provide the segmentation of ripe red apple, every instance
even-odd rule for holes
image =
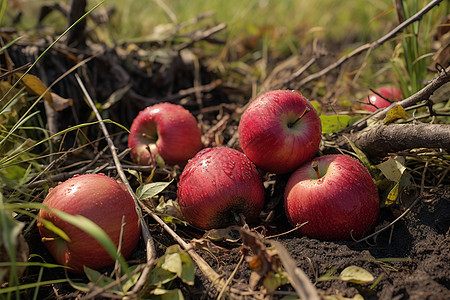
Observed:
[[[236,217],[241,213],[245,218],[246,222],[250,223],[257,220],[264,203],[264,188],[261,176],[251,161],[242,153],[234,149],[222,147],[206,148],[195,155],[187,164],[181,174],[177,192],[179,204],[185,220],[195,227],[201,229],[208,229],[225,227],[237,223]]]
[[[318,150],[321,139],[321,122],[312,104],[297,91],[289,90],[276,90],[265,93],[254,100],[242,115],[239,126],[239,136],[243,152],[259,167],[266,171],[279,174],[293,172],[298,166],[312,158]]]
[[[180,105],[168,103],[159,103],[143,109],[134,120],[131,126],[128,142],[128,147],[132,148],[130,154],[133,161],[139,165],[154,165],[157,153],[161,156],[168,165],[183,165],[191,158],[202,148],[201,133],[195,118],[191,113]],[[149,148],[152,155],[152,157],[149,152]]]
[[[118,247],[123,215],[125,218],[125,225],[123,233],[123,240],[121,246],[121,253],[125,258],[129,256],[135,248],[140,236],[140,224],[133,199],[123,184],[103,174],[87,174],[83,175],[77,175],[51,189],[43,202],[47,207],[65,212],[72,215],[81,215],[89,219],[102,228]],[[38,216],[38,226],[43,242],[58,263],[73,268],[73,272],[82,273],[84,265],[90,268],[99,269],[113,264],[114,260],[102,246],[91,236],[77,227],[62,220],[47,210],[41,209]],[[50,221],[65,232],[70,239],[69,243],[45,227],[42,220]]]
[[[377,188],[369,172],[358,160],[346,155],[327,155],[316,158],[297,169],[290,177],[287,184],[284,197],[285,201],[285,209],[289,220],[292,225],[307,223],[298,230],[300,234],[323,240],[348,240],[352,238],[360,238],[371,230],[376,225],[379,213],[380,202]]]
[[[393,86],[388,86],[380,88],[375,91],[383,97],[376,94],[370,94],[364,102],[371,104],[362,104],[361,107],[366,110],[373,112],[378,109],[388,107],[391,103],[383,98],[384,97],[392,102],[398,101],[402,99],[402,92],[397,88]]]

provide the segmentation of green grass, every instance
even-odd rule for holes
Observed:
[[[392,0],[377,0],[344,2],[337,0],[285,0],[281,1],[269,0],[250,0],[246,1],[236,0],[194,1],[172,0],[106,0],[102,8],[114,6],[117,10],[113,17],[113,23],[109,32],[111,41],[125,40],[152,36],[158,25],[170,23],[181,23],[208,11],[215,11],[215,15],[206,22],[226,23],[229,29],[221,35],[225,38],[231,39],[250,34],[261,34],[261,27],[269,32],[273,44],[279,47],[291,50],[309,41],[315,37],[322,37],[336,41],[344,41],[348,39],[366,41],[373,35],[381,34],[395,22],[395,13],[390,13],[374,21],[373,17],[382,14],[390,9],[392,5]],[[37,23],[37,13],[44,2],[38,1],[25,1],[25,5],[19,8],[23,11],[22,23],[16,25],[20,29],[32,29]],[[56,29],[61,31],[66,25],[59,12],[51,13],[43,23],[50,32]],[[9,8],[6,12],[2,23],[9,27],[12,18],[19,9]],[[89,0],[89,7],[93,6],[100,1],[94,0]]]
[[[318,0],[314,1],[304,0],[287,0],[283,1],[257,0],[242,1],[238,0],[194,1],[185,1],[181,0],[159,1],[164,2],[175,18],[176,22],[182,22],[195,17],[199,14],[209,11],[215,11],[213,19],[216,23],[225,22],[229,27],[226,33],[227,38],[234,38],[248,34],[259,34],[260,28],[270,28],[274,42],[299,44],[312,38],[318,36],[340,41],[350,37],[365,40],[373,34],[380,33],[395,21],[395,15],[391,13],[378,20],[370,21],[376,16],[388,10],[392,4],[390,0],[355,1],[347,2],[332,0]],[[115,5],[117,9],[115,33],[118,38],[132,38],[146,36],[152,33],[156,26],[167,23],[174,23],[174,18],[170,18],[158,1],[138,0],[133,1],[109,0],[105,5]]]

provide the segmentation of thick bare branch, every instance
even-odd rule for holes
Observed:
[[[376,125],[346,136],[359,148],[367,154],[371,156],[383,156],[389,153],[394,153],[400,151],[416,148],[441,148],[450,153],[450,124],[432,124],[421,123],[417,124],[402,124]],[[347,141],[342,135],[338,140],[337,144],[341,146],[349,146]]]

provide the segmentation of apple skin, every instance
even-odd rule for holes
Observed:
[[[132,148],[130,152],[131,157],[134,162],[139,165],[152,165],[158,153],[168,165],[183,165],[199,151],[203,147],[201,139],[201,131],[198,126],[196,118],[190,112],[180,105],[165,102],[150,106],[141,111],[132,123],[128,141],[128,147]],[[148,146],[151,150],[153,158],[149,155]]]
[[[368,170],[358,160],[346,155],[338,154],[318,157],[300,167],[292,174],[287,183],[284,198],[285,209],[289,222],[293,225],[308,223],[297,230],[299,234],[322,240],[348,240],[360,238],[372,230],[377,223],[380,206],[380,201],[377,188]],[[313,166],[313,162],[318,162],[318,172],[323,177],[319,178]]]
[[[371,112],[373,112],[380,108],[390,107],[391,103],[383,98],[376,94],[370,94],[365,100],[366,103],[370,103],[373,105],[367,104],[362,104],[360,107]],[[376,92],[388,99],[394,102],[398,101],[402,99],[402,92],[397,88],[393,86],[389,86],[385,87],[379,88]]]
[[[187,163],[180,177],[177,194],[179,203],[184,219],[196,228],[205,230],[216,228],[222,228],[236,223],[235,216],[242,213],[245,217],[246,222],[251,223],[257,221],[264,204],[264,188],[261,176],[255,166],[243,153],[231,148],[224,147],[204,148]]]
[[[103,174],[87,174],[83,175],[77,175],[59,184],[55,188],[51,189],[43,202],[47,207],[65,212],[72,215],[81,215],[91,220],[104,230],[117,247],[119,242],[122,220],[122,216],[125,216],[125,225],[123,233],[123,240],[121,246],[121,253],[126,259],[132,252],[138,243],[140,235],[140,223],[133,199],[123,184]],[[70,271],[77,273],[83,273],[83,265],[96,270],[114,264],[114,260],[102,246],[91,236],[77,227],[60,219],[45,209],[40,209],[37,225],[45,246],[59,264],[71,267]],[[70,242],[64,240],[43,226],[42,219],[48,220],[61,229],[69,236]]]
[[[255,165],[264,170],[272,173],[281,174],[290,173],[303,163],[311,159],[318,150],[321,139],[321,121],[313,106],[300,92],[291,90],[274,90],[257,97],[249,106],[243,114],[239,124],[239,134],[242,150]],[[310,110],[292,126],[289,125],[296,121],[304,112],[306,108]]]

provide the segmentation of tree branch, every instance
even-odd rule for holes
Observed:
[[[432,124],[421,123],[417,124],[401,124],[377,125],[358,132],[346,135],[357,147],[361,149],[370,156],[383,156],[387,154],[404,150],[416,148],[441,148],[450,153],[450,124]],[[342,147],[349,148],[348,142],[343,135],[337,139],[337,144]]]
[[[366,127],[368,119],[374,119],[379,120],[385,117],[388,111],[395,105],[400,105],[405,108],[415,105],[418,102],[422,100],[427,99],[438,89],[442,86],[450,81],[450,66],[440,72],[439,76],[430,81],[425,87],[413,95],[403,100],[396,102],[385,108],[377,111],[370,115],[356,122],[352,125],[343,130],[343,132],[359,131]]]

